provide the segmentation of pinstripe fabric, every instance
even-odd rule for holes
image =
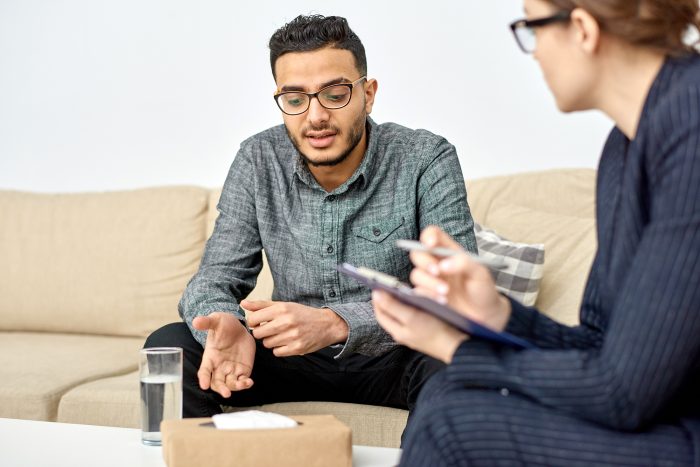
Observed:
[[[466,342],[458,349],[450,366],[425,388],[405,439],[404,465],[509,465],[521,463],[547,465],[603,464],[608,465],[700,465],[700,56],[667,60],[651,88],[642,113],[636,138],[631,142],[616,128],[609,136],[600,163],[597,189],[598,249],[583,298],[579,327],[567,327],[513,301],[513,315],[506,330],[537,343],[543,350],[515,351],[477,340]]]

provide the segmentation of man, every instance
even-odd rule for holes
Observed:
[[[246,406],[285,401],[326,400],[411,408],[424,381],[443,365],[437,361],[395,344],[375,321],[369,290],[335,270],[343,261],[380,270],[407,281],[411,267],[408,255],[395,247],[397,238],[415,239],[425,226],[438,224],[469,250],[477,251],[463,179],[455,149],[445,140],[424,130],[414,131],[392,124],[376,125],[369,117],[377,90],[377,80],[368,79],[364,47],[342,17],[300,16],[274,33],[269,43],[272,70],[278,89],[275,100],[283,114],[284,123],[245,140],[231,167],[218,204],[219,215],[198,271],[186,288],[178,309],[185,323],[170,324],[153,333],[144,346],[178,346],[184,348],[184,417],[210,416],[221,411],[221,405]],[[266,254],[275,285],[272,301],[241,300],[253,289],[262,264],[262,248]]]

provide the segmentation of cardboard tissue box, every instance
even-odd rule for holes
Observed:
[[[161,423],[163,457],[168,467],[196,467],[205,466],[228,467],[266,466],[311,467],[352,467],[352,437],[350,428],[331,415],[315,415],[313,416],[291,416],[299,425],[288,428],[238,429],[217,429],[210,418],[199,418],[176,420],[166,420]]]

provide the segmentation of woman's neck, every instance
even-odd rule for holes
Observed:
[[[648,93],[664,63],[666,57],[663,53],[622,44],[610,45],[601,67],[603,71],[597,95],[597,107],[614,120],[618,128],[631,140],[635,139],[641,116]]]

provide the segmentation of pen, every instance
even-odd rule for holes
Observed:
[[[401,249],[408,251],[412,251],[415,250],[425,252],[440,257],[448,257],[462,254],[466,254],[475,261],[492,269],[497,270],[507,269],[508,265],[502,258],[496,258],[480,256],[474,254],[467,251],[455,250],[443,247],[429,248],[417,241],[411,240],[402,240],[396,240],[396,246]]]

